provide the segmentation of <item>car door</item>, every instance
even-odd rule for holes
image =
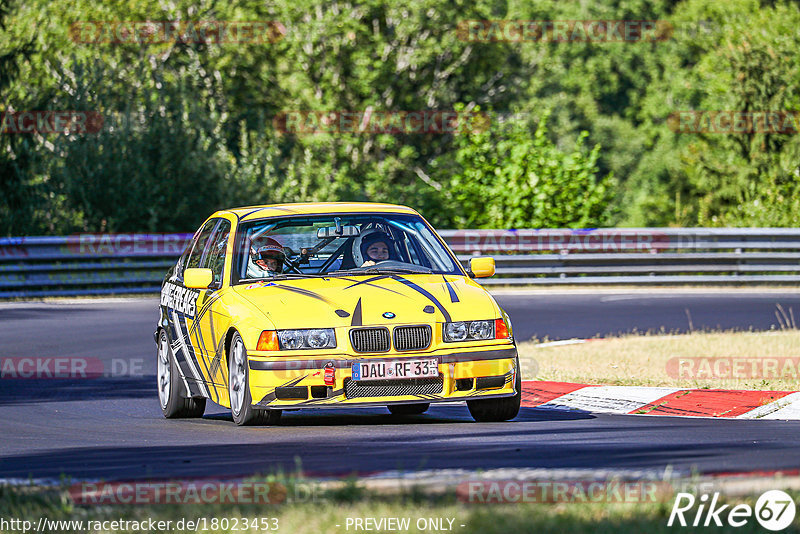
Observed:
[[[216,402],[227,395],[227,369],[225,368],[224,347],[225,334],[230,324],[230,318],[221,302],[229,287],[224,281],[226,276],[225,267],[231,245],[232,223],[226,219],[221,219],[209,240],[209,244],[201,261],[200,267],[210,269],[213,274],[213,283],[207,290],[201,290],[197,300],[197,310],[191,331],[194,345],[207,373],[209,386],[212,390]]]
[[[175,358],[189,392],[193,396],[201,396],[210,397],[208,385],[208,371],[205,367],[191,332],[197,313],[198,306],[197,302],[201,292],[195,289],[186,288],[183,282],[183,273],[186,268],[200,267],[211,238],[220,220],[216,218],[207,221],[195,235],[187,250],[184,263],[179,262],[173,275],[163,286],[161,296],[162,312],[167,319],[168,327],[168,334]]]

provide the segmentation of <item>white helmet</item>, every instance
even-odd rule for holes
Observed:
[[[374,228],[361,233],[353,240],[352,251],[354,262],[356,266],[362,266],[366,260],[366,249],[372,244],[376,242],[383,241],[387,246],[389,250],[389,259],[396,259],[393,245],[394,241],[390,235],[382,230]]]

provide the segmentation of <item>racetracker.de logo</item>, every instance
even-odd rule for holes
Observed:
[[[96,133],[100,131],[103,125],[103,117],[98,111],[55,111],[40,110],[38,111],[14,111],[0,112],[0,134],[79,134]]]
[[[280,113],[273,121],[274,128],[280,132],[300,135],[307,134],[441,134],[464,133],[488,130],[491,120],[487,113],[449,110],[386,111],[367,109],[363,111],[314,111],[302,110]]]
[[[82,233],[67,237],[66,250],[71,254],[81,256],[129,256],[178,256],[183,252],[191,238],[191,234],[118,234]]]
[[[463,41],[472,42],[540,42],[544,43],[583,42],[651,42],[667,40],[673,34],[673,27],[669,22],[661,20],[469,20],[459,22],[457,29],[458,38]]]
[[[576,229],[578,230],[460,230],[447,237],[448,245],[457,253],[494,252],[499,251],[510,252],[542,252],[546,251],[565,252],[595,252],[642,251],[652,252],[672,247],[669,236],[656,230]]]
[[[93,379],[107,377],[121,377],[144,376],[144,359],[132,359],[114,358],[107,360],[102,360],[98,358],[29,356],[27,357],[16,357],[0,358],[0,379],[6,380],[29,379],[33,380],[44,379]]]
[[[679,379],[703,380],[714,379],[722,380],[733,379],[775,379],[786,378],[797,379],[800,375],[800,358],[784,357],[676,357],[668,360],[666,366],[668,376]]]
[[[469,503],[490,504],[542,503],[648,503],[665,502],[675,494],[671,485],[657,481],[618,481],[574,480],[554,481],[550,480],[536,481],[526,481],[511,480],[507,481],[462,481],[457,488],[458,501]]]
[[[72,485],[68,491],[70,497],[74,504],[87,506],[104,505],[141,505],[164,504],[280,504],[287,500],[288,490],[284,485],[274,482],[227,481],[206,479],[190,480],[110,482],[106,483],[93,483],[85,482]]]
[[[25,244],[25,237],[12,237],[4,238],[0,237],[0,258],[25,258],[29,256],[29,252]]]
[[[89,44],[122,44],[126,43],[145,44],[180,43],[225,44],[253,44],[276,43],[286,35],[286,27],[278,21],[226,21],[202,20],[200,21],[80,21],[72,24],[70,30],[71,39],[76,43]]]
[[[800,131],[800,112],[794,111],[743,111],[721,110],[688,110],[672,112],[667,119],[667,123],[671,130],[677,133],[737,134],[760,133],[765,133],[795,135]]]

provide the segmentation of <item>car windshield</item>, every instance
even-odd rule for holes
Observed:
[[[417,215],[394,214],[343,214],[302,217],[272,218],[242,224],[237,236],[236,283],[265,279],[356,274],[368,274],[373,272],[413,274],[417,273],[464,274],[451,252],[446,249],[423,219]]]

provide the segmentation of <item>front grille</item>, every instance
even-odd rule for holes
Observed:
[[[392,380],[355,381],[347,379],[345,382],[345,394],[347,398],[376,397],[388,397],[410,395],[441,394],[443,389],[443,378],[441,375],[436,378],[424,378],[414,379]]]
[[[395,350],[400,351],[409,351],[426,349],[430,344],[432,331],[430,325],[422,325],[420,326],[403,326],[394,328],[394,342]]]
[[[387,328],[363,328],[361,329],[354,329],[350,331],[350,338],[353,349],[357,352],[367,353],[368,352],[385,352],[389,350],[390,346],[390,336]]]

